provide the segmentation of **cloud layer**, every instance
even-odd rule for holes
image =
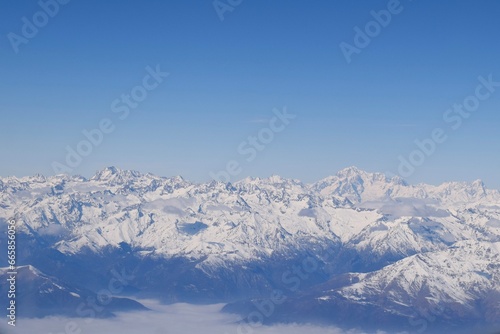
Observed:
[[[0,333],[19,333],[26,334],[30,333],[47,334],[111,334],[115,333],[124,334],[134,334],[138,333],[153,334],[179,334],[192,333],[215,334],[345,334],[361,334],[361,332],[353,330],[346,332],[336,328],[328,327],[293,325],[283,325],[268,327],[241,328],[235,322],[239,319],[235,315],[224,314],[219,312],[223,304],[203,306],[186,304],[177,304],[165,306],[149,301],[141,301],[153,310],[149,312],[124,313],[113,319],[72,319],[57,317],[52,317],[41,319],[20,319],[14,331],[5,327],[0,327]]]

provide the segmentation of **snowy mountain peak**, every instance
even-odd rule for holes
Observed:
[[[23,266],[19,266],[17,269],[18,272],[22,272],[24,271],[28,272],[33,275],[36,276],[44,276],[40,270],[39,270],[35,267],[31,265],[27,265]]]
[[[37,268],[31,265],[21,265],[23,266],[18,266],[15,271],[20,274],[24,275],[37,276],[44,276]],[[12,271],[9,267],[3,267],[5,268],[0,268],[0,275],[4,275]]]
[[[274,174],[272,175],[268,178],[269,182],[276,184],[277,183],[282,183],[287,179],[285,179],[278,175]]]
[[[93,181],[110,182],[123,183],[131,179],[138,178],[142,176],[141,172],[130,170],[122,170],[113,166],[109,166],[111,167],[107,167],[100,171],[97,171],[95,175],[90,179]]]
[[[474,188],[479,192],[483,193],[484,195],[486,192],[486,187],[483,181],[479,179],[477,180],[476,180],[471,184],[473,188]]]
[[[176,176],[170,177],[169,180],[175,183],[183,183],[187,182],[182,176],[178,175]],[[151,177],[154,177],[154,175],[149,173],[147,175]]]
[[[396,185],[405,186],[409,186],[409,185],[401,176],[397,175],[394,176],[390,178],[390,182]]]
[[[121,169],[116,168],[118,167],[110,166],[96,172],[94,176],[90,177],[92,181],[105,181],[120,173]]]
[[[350,166],[341,170],[336,173],[336,176],[340,178],[347,178],[358,177],[363,175],[367,175],[368,173],[354,166]]]

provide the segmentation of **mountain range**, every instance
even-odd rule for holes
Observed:
[[[99,315],[111,317],[114,310],[141,309],[142,305],[131,299],[156,298],[165,303],[227,303],[224,311],[241,314],[243,323],[255,312],[260,312],[263,323],[325,323],[347,328],[405,330],[410,332],[454,330],[479,331],[500,328],[500,191],[487,188],[480,180],[472,182],[449,182],[436,186],[424,184],[409,185],[402,178],[367,172],[351,167],[312,184],[276,176],[265,178],[248,178],[232,183],[217,182],[193,183],[178,176],[169,178],[109,167],[88,178],[67,175],[0,178],[0,242],[5,245],[7,219],[15,219],[17,228],[18,262],[22,267],[19,284],[29,287],[38,302],[27,303],[25,316],[40,317],[78,308],[78,298],[89,297],[104,290],[117,299]],[[271,297],[278,291],[283,297],[278,304]],[[52,309],[43,308],[44,303],[55,305]],[[0,267],[8,264],[2,257]]]

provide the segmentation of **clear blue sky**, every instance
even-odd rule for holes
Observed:
[[[35,1],[0,0],[0,108],[1,122],[0,175],[54,174],[52,162],[65,162],[67,145],[73,148],[85,138],[81,130],[97,128],[103,118],[110,118],[116,128],[71,172],[89,177],[97,170],[110,165],[168,176],[177,175],[196,181],[208,181],[210,172],[224,169],[228,161],[236,160],[242,171],[234,177],[280,175],[312,182],[353,164],[368,171],[397,172],[400,155],[407,156],[416,148],[413,140],[428,138],[435,127],[443,128],[449,137],[409,178],[410,182],[439,183],[448,180],[473,180],[481,177],[489,187],[500,188],[500,86],[456,131],[443,121],[443,114],[452,105],[474,93],[480,75],[500,81],[500,2],[494,0],[476,1],[401,0],[401,13],[392,15],[392,21],[347,63],[339,46],[343,42],[354,45],[355,25],[362,28],[373,19],[369,11],[386,9],[388,1],[319,0],[312,2],[289,0],[245,0],[220,20],[211,0],[162,0],[140,1],[118,0],[73,0],[59,8],[59,12],[15,53],[8,37],[9,32],[22,36],[23,16],[31,22],[41,6]],[[111,110],[110,103],[140,84],[147,73],[145,67],[158,65],[170,75],[123,121]],[[258,134],[273,116],[272,109],[284,107],[297,117],[249,163],[236,149],[249,136]]]

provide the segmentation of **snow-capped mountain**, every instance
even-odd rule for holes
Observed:
[[[368,247],[378,250],[377,241],[382,239],[385,246],[380,252],[394,251],[406,254],[397,241],[402,241],[412,252],[469,238],[478,233],[482,239],[489,240],[498,236],[496,224],[484,216],[490,215],[495,219],[500,196],[497,190],[486,190],[481,182],[467,183],[450,183],[435,187],[426,185],[410,186],[397,178],[388,179],[381,174],[366,173],[355,168],[347,168],[334,176],[310,185],[276,176],[265,179],[247,179],[231,184],[217,183],[193,184],[179,177],[165,178],[110,167],[96,173],[89,181],[79,177],[60,176],[50,177],[5,178],[0,180],[2,209],[1,218],[15,217],[21,222],[19,230],[31,236],[53,239],[52,247],[66,254],[76,253],[85,248],[97,252],[107,246],[117,247],[124,242],[141,253],[167,257],[182,255],[198,258],[209,255],[208,262],[223,254],[223,261],[252,259],[259,255],[271,254],[301,245],[303,239],[321,243],[350,243],[362,250]],[[462,224],[467,218],[471,224]]]
[[[334,290],[334,296],[355,305],[372,304],[386,312],[400,312],[402,317],[409,316],[402,309],[418,299],[422,309],[414,308],[417,313],[432,305],[431,301],[450,296],[442,281],[446,278],[463,288],[462,295],[478,291],[473,297],[456,299],[462,314],[469,308],[476,309],[481,292],[499,291],[498,273],[474,266],[499,260],[496,256],[482,261],[479,255],[468,257],[472,267],[459,266],[463,253],[473,248],[497,249],[500,238],[500,191],[487,189],[481,181],[466,183],[453,182],[435,186],[422,184],[410,185],[400,178],[362,171],[353,166],[311,185],[274,175],[268,178],[247,178],[234,183],[211,182],[196,184],[179,177],[168,178],[110,167],[96,173],[91,179],[68,175],[0,178],[0,223],[14,217],[21,242],[20,260],[76,284],[95,291],[110,279],[109,271],[118,266],[134,272],[128,292],[158,297],[165,301],[231,301],[248,297],[259,297],[276,288],[286,288],[282,273],[307,258],[313,258],[318,264],[317,271],[301,284],[301,290],[318,292],[314,300],[327,303],[330,294],[316,288],[347,275],[357,281]],[[405,285],[405,279],[420,274],[420,281]],[[461,271],[465,272],[460,282],[452,281]],[[455,271],[439,267],[447,262]],[[401,273],[386,281],[397,269]],[[383,285],[398,287],[396,292]],[[386,303],[372,303],[375,299]]]
[[[446,250],[413,255],[373,272],[367,273],[350,273],[336,276],[327,282],[310,288],[299,295],[286,299],[266,322],[281,322],[294,317],[296,321],[340,324],[347,328],[360,327],[366,330],[376,330],[382,327],[390,330],[420,333],[426,331],[433,333],[453,332],[458,333],[485,333],[500,326],[500,243],[461,241]],[[267,302],[263,299],[246,302],[239,302],[226,306],[226,311],[240,313],[248,315],[256,305],[263,305]]]
[[[104,300],[103,296],[108,297],[108,295],[103,294],[99,295],[84,288],[73,287],[57,278],[49,276],[30,265],[21,266],[16,269],[16,283],[17,289],[12,290],[15,294],[14,300],[18,311],[17,315],[24,317],[38,317],[58,315],[63,315],[73,317],[86,317],[90,316],[100,318],[113,317],[115,312],[120,312],[135,310],[148,310],[143,305],[133,300],[126,298],[109,297],[109,300]],[[8,295],[9,285],[1,283],[0,288],[1,295],[0,300],[4,306],[10,303],[5,301]],[[0,268],[0,280],[5,283],[8,278],[12,277],[8,268]]]

